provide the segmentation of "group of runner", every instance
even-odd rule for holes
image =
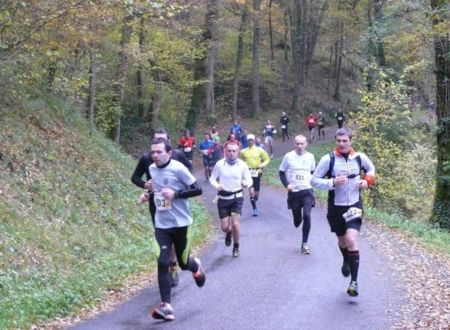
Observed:
[[[311,113],[306,117],[305,122],[308,128],[309,132],[309,143],[312,143],[315,139],[315,134],[314,132],[316,128],[317,130],[318,139],[325,140],[325,131],[324,129],[327,123],[327,119],[322,112],[319,112],[317,116],[313,113]],[[342,109],[340,107],[335,115],[335,120],[336,118],[338,128],[342,128],[344,124],[345,120],[345,115]]]
[[[347,292],[351,296],[358,296],[357,278],[359,265],[358,235],[362,222],[362,205],[360,201],[360,190],[365,189],[373,184],[375,167],[365,154],[356,152],[352,148],[352,135],[350,130],[340,127],[335,134],[336,148],[322,158],[316,168],[314,156],[306,150],[308,143],[306,136],[298,135],[294,138],[294,149],[284,156],[279,168],[279,176],[288,193],[288,208],[292,211],[294,226],[298,228],[303,221],[302,231],[301,254],[311,254],[308,239],[311,227],[311,210],[315,203],[314,188],[329,190],[327,218],[332,231],[337,235],[339,248],[343,257],[341,271],[344,277],[352,276]],[[172,150],[167,132],[161,129],[155,131],[150,153],[146,153],[142,156],[132,177],[132,182],[147,191],[140,196],[140,202],[149,202],[151,215],[155,228],[155,236],[160,248],[160,254],[158,260],[158,281],[162,303],[151,310],[151,316],[156,319],[173,320],[174,316],[170,300],[171,287],[178,283],[177,261],[181,269],[191,271],[197,286],[202,287],[207,279],[199,259],[190,257],[190,227],[193,221],[189,209],[188,198],[202,194],[202,190],[191,173],[192,161],[188,156],[195,146],[195,140],[190,139],[190,132],[186,131],[178,145],[183,147],[183,152]],[[232,257],[239,257],[240,223],[244,198],[244,189],[249,189],[250,201],[255,218],[259,214],[257,206],[263,169],[270,163],[270,155],[256,144],[255,134],[245,134],[247,147],[243,149],[240,136],[245,132],[236,121],[230,129],[230,135],[221,148],[223,152],[214,163],[207,161],[221,141],[214,126],[209,133],[204,133],[204,140],[200,145],[205,166],[205,177],[217,191],[217,207],[226,246],[233,244]],[[268,120],[263,131],[272,130],[273,124]],[[141,179],[145,173],[147,181]]]

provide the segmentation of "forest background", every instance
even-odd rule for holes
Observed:
[[[377,167],[377,184],[365,202],[396,214],[407,222],[424,224],[435,230],[450,230],[450,105],[449,1],[357,0],[259,0],[127,1],[111,0],[25,1],[5,0],[0,5],[0,167],[0,240],[1,325],[19,327],[76,311],[81,306],[97,303],[99,290],[111,288],[131,274],[141,271],[154,257],[149,222],[134,206],[134,193],[128,179],[135,161],[121,151],[137,156],[145,149],[154,128],[167,127],[175,141],[185,127],[193,130],[198,137],[214,124],[227,129],[234,118],[241,120],[252,130],[259,130],[267,118],[277,124],[282,111],[287,112],[296,131],[302,130],[306,114],[323,112],[332,126],[337,109],[344,108],[357,137],[356,148],[367,153]],[[201,218],[202,206],[196,203],[194,207]],[[204,218],[199,230],[208,226]]]

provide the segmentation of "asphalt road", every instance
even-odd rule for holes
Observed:
[[[212,202],[215,193],[209,184],[203,183],[203,198],[209,210],[216,229],[216,239],[201,257],[207,276],[204,288],[198,288],[189,272],[182,272],[179,286],[172,290],[172,303],[176,320],[169,322],[153,320],[147,312],[160,301],[158,287],[153,285],[113,311],[76,325],[71,329],[134,329],[138,330],[149,329],[388,329],[395,323],[397,310],[404,304],[405,294],[398,289],[389,273],[389,263],[382,256],[382,251],[375,250],[365,236],[363,227],[360,244],[361,260],[359,275],[359,297],[350,298],[346,292],[350,278],[344,278],[340,272],[342,258],[338,249],[336,238],[330,231],[326,218],[326,211],[321,205],[313,209],[310,239],[311,255],[300,255],[301,229],[294,227],[291,214],[286,205],[286,195],[284,191],[263,186],[258,204],[260,217],[252,217],[247,193],[241,223],[240,258],[232,258],[231,248],[224,245],[224,235],[220,232],[216,206]],[[199,182],[205,181],[199,171]]]

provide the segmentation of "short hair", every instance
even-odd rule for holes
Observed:
[[[166,129],[164,128],[156,128],[153,133],[153,139],[156,133],[157,134],[164,134],[168,137],[166,138],[169,139],[169,135]]]
[[[172,149],[172,147],[169,140],[162,138],[155,138],[157,139],[153,139],[151,144],[153,145],[160,144],[164,144],[165,150],[166,152],[170,152]]]
[[[352,139],[352,133],[351,129],[344,128],[340,128],[336,131],[335,136],[335,138],[340,135],[344,135],[349,136],[350,139]]]
[[[227,146],[230,145],[235,145],[239,148],[237,149],[240,150],[240,143],[236,140],[229,140],[225,142],[223,146],[223,149],[226,150]]]

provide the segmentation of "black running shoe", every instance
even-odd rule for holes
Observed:
[[[157,307],[152,308],[150,312],[151,316],[155,319],[159,319],[167,321],[171,321],[175,319],[173,312],[173,310],[170,304],[162,302],[162,303]]]
[[[239,257],[240,253],[239,254],[239,250],[238,248],[234,248],[232,254],[232,256],[236,258]]]
[[[350,268],[348,262],[346,262],[344,261],[342,266],[341,268],[341,272],[344,277],[349,277],[350,275]]]
[[[198,271],[192,274],[197,286],[200,287],[204,286],[206,280],[206,276],[204,271],[201,265],[200,259],[196,258],[194,258],[195,261],[198,265]]]
[[[351,281],[348,289],[347,292],[349,296],[354,297],[358,296],[358,286],[356,281]]]
[[[230,231],[226,234],[225,239],[225,246],[230,246],[232,241],[232,232]]]

